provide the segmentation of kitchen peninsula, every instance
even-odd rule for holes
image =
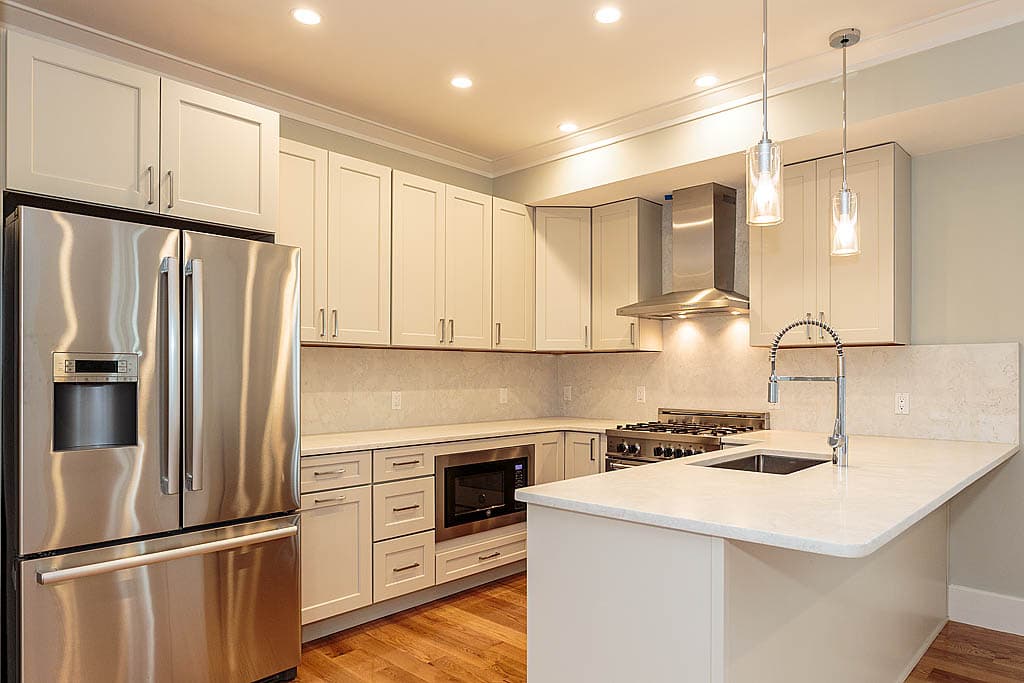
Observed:
[[[825,434],[772,430],[740,436],[745,445],[682,461],[676,460],[522,489],[516,497],[528,504],[528,671],[530,680],[736,682],[903,681],[947,619],[947,502],[1019,451],[1017,445],[858,436],[850,438],[850,466],[846,471],[831,465]],[[821,459],[821,464],[786,475],[704,467],[758,451]]]

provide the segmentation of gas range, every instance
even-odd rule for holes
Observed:
[[[748,413],[668,409],[659,409],[657,421],[621,425],[606,431],[608,450],[606,457],[606,471],[661,461],[688,457],[722,449],[724,443],[731,436],[769,428],[769,417],[767,413]]]

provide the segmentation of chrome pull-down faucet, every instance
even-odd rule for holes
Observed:
[[[846,427],[846,391],[845,362],[842,342],[833,328],[822,320],[815,320],[809,316],[805,319],[797,320],[783,328],[775,337],[770,350],[771,371],[769,381],[768,402],[775,405],[779,400],[779,383],[787,381],[832,382],[836,383],[836,416],[833,433],[828,439],[828,444],[833,450],[833,464],[841,468],[848,467],[848,439]],[[777,376],[776,371],[776,359],[779,346],[784,336],[793,329],[803,326],[819,327],[832,337],[837,353],[837,371],[835,377],[821,376]]]

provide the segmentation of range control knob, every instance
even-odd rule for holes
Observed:
[[[689,449],[685,449],[683,455],[687,457],[694,455],[697,452],[693,449],[687,448]]]
[[[621,453],[626,452],[627,448],[625,442],[621,442],[616,445],[616,450]]]
[[[640,449],[640,445],[633,443],[635,444],[630,444],[627,449],[627,451],[631,454],[635,454],[639,453]]]
[[[654,456],[657,457],[661,457],[665,454],[665,449],[661,446],[656,446],[653,450]]]
[[[684,453],[683,449],[679,448],[676,448],[673,453],[673,457],[678,458],[683,457]]]

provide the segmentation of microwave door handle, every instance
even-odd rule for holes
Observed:
[[[164,449],[165,460],[162,475],[162,491],[168,495],[176,495],[180,493],[180,439],[181,423],[180,402],[181,398],[180,307],[180,284],[179,261],[176,257],[164,257],[161,264],[161,272],[166,278],[166,332],[165,351],[167,355],[166,362],[166,429]]]
[[[186,264],[185,277],[191,278],[190,303],[190,370],[188,379],[190,388],[190,398],[188,410],[190,417],[188,456],[186,460],[186,481],[190,491],[200,491],[203,487],[203,358],[203,333],[204,313],[203,309],[204,291],[203,262],[201,259],[191,259]]]

